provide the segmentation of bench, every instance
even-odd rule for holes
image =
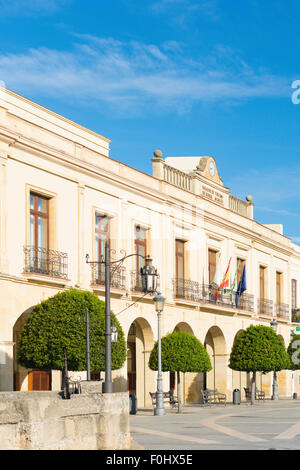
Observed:
[[[257,390],[259,389],[256,387],[255,392],[255,399],[259,401],[264,401],[265,399],[265,392],[261,390]],[[246,396],[246,400],[251,400],[251,388],[249,387],[245,388],[244,386],[245,396]]]
[[[204,390],[201,390],[201,391],[203,398],[203,405],[208,405],[211,407],[212,404],[222,404],[226,407],[226,394],[224,394],[218,391],[218,389],[208,389]]]
[[[164,403],[168,403],[173,407],[177,405],[178,403],[178,398],[175,396],[174,395],[173,391],[168,391],[170,392],[163,392],[163,399]],[[152,406],[155,407],[156,405],[156,398],[157,392],[149,392],[152,402]]]
[[[70,399],[71,394],[81,394],[82,392],[81,381],[80,377],[76,380],[71,380],[71,376],[67,376],[65,380],[65,381],[62,392],[62,397],[65,399]]]

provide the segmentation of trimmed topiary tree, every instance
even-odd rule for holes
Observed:
[[[64,350],[66,350],[68,369],[74,371],[81,371],[86,370],[86,325],[84,321],[87,307],[90,315],[90,359],[91,371],[105,371],[105,303],[96,296],[90,292],[71,289],[59,293],[36,305],[30,314],[22,329],[17,348],[17,360],[19,364],[27,368],[46,370],[64,370]],[[124,333],[115,315],[111,312],[111,322],[118,330],[118,343],[112,343],[112,370],[121,368],[126,359],[126,347]]]
[[[209,372],[212,368],[209,356],[206,350],[199,340],[194,335],[185,332],[177,331],[167,335],[161,339],[161,347],[162,371],[177,372],[178,409],[178,413],[181,413],[182,405],[180,387],[180,372]],[[149,366],[151,370],[158,370],[158,342],[156,342],[149,358]]]
[[[290,361],[283,342],[280,336],[275,333],[271,327],[260,325],[257,326],[251,325],[237,337],[231,351],[229,367],[234,370],[249,372],[253,373],[251,392],[251,404],[255,404],[256,374],[257,371],[265,372],[278,371],[288,368]]]
[[[300,368],[300,335],[294,335],[291,339],[290,343],[287,349],[287,351],[290,360],[288,369],[291,370],[299,370]]]

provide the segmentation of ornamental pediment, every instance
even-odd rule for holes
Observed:
[[[165,163],[170,166],[190,175],[191,174],[197,174],[219,185],[224,186],[222,179],[220,178],[218,170],[215,159],[211,156],[202,156],[200,157],[168,157],[165,159]]]

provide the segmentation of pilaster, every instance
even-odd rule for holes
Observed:
[[[0,273],[8,273],[8,267],[7,244],[7,166],[8,156],[7,152],[0,149]]]
[[[77,286],[81,288],[86,286],[86,279],[85,272],[86,274],[85,255],[84,249],[85,247],[85,185],[80,182],[78,184],[78,258],[77,281]]]

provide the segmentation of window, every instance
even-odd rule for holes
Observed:
[[[135,286],[138,290],[142,289],[141,268],[145,265],[145,261],[147,246],[147,229],[143,228],[137,224],[135,227],[135,233],[134,246],[135,254],[140,255],[135,257]]]
[[[237,286],[238,286],[240,281],[242,277],[243,272],[245,264],[246,264],[245,260],[238,258],[237,259]]]
[[[44,274],[49,274],[49,200],[46,198],[37,194],[30,193],[30,246],[28,250],[29,255],[28,259],[29,265],[27,269],[30,272],[34,272]]]
[[[278,272],[276,272],[276,301],[277,305],[280,305],[282,302],[282,273]]]
[[[295,310],[297,309],[297,280],[293,279],[292,280],[292,309]]]
[[[214,281],[216,272],[217,255],[217,251],[211,250],[209,250],[208,254],[208,258],[209,276],[209,284],[210,284]]]
[[[180,240],[176,240],[176,251],[175,255],[176,259],[176,277],[177,281],[179,279],[184,280],[185,276],[185,265],[184,261],[185,249],[185,242]]]
[[[110,228],[109,219],[107,216],[96,214],[95,219],[95,238],[96,260],[99,261],[105,257],[105,243],[106,241],[110,242]],[[96,281],[99,281],[100,283],[104,282],[105,278],[105,264],[97,264],[96,267],[97,271],[96,272]]]
[[[101,258],[101,256],[105,256],[105,242],[109,240],[110,236],[109,225],[109,218],[106,216],[96,214],[95,219],[95,226],[96,248],[96,259],[99,261]]]
[[[30,245],[36,247],[48,249],[49,239],[49,199],[33,193],[30,193]]]
[[[181,240],[175,240],[175,249],[176,271],[176,297],[184,297],[184,289],[185,267],[185,242]]]
[[[265,299],[266,291],[266,283],[265,285],[266,277],[266,269],[264,266],[260,266],[259,270],[260,276],[259,280],[260,282],[260,287],[259,291],[260,299]]]
[[[24,273],[33,273],[45,275],[57,278],[68,279],[68,254],[64,252],[60,252],[54,249],[55,241],[55,219],[53,209],[54,196],[44,196],[32,190],[28,195],[29,202],[28,223],[29,227],[28,234],[29,235],[27,244],[24,248],[25,259],[24,268]]]

